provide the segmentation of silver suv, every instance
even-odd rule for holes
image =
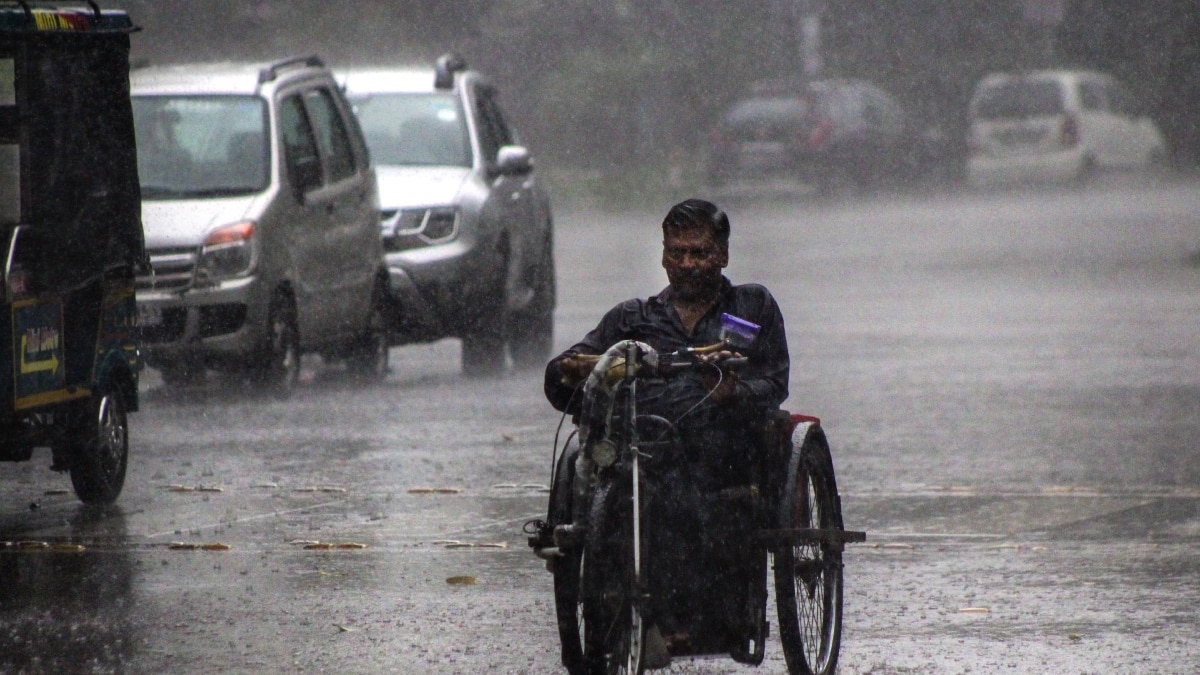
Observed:
[[[147,363],[158,369],[168,386],[196,381],[209,369],[233,371],[278,394],[288,394],[298,378],[301,353],[316,351],[328,358],[345,359],[349,368],[362,376],[381,378],[387,369],[388,341],[384,312],[387,278],[380,241],[376,176],[358,124],[329,71],[317,56],[260,64],[197,64],[139,69],[130,74],[143,206],[143,225],[153,272],[138,279],[137,300],[143,348]]]
[[[429,341],[447,337],[462,338],[462,369],[473,376],[502,370],[509,356],[517,366],[543,366],[552,346],[556,294],[550,202],[537,183],[529,150],[521,145],[498,105],[496,89],[457,56],[440,57],[435,67],[345,70],[337,74],[358,116],[378,167],[382,213],[382,237],[388,265],[393,306],[393,340],[395,344]]]

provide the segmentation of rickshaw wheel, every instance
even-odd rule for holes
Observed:
[[[843,579],[841,544],[826,542],[804,543],[782,547],[774,553],[775,590],[780,626],[780,637],[790,675],[829,675],[835,671],[840,643]],[[808,433],[795,444],[788,462],[787,477],[779,507],[779,528],[843,529],[842,519],[831,457],[823,435],[818,429],[816,433]]]
[[[88,415],[71,441],[75,456],[70,469],[70,476],[76,494],[81,501],[87,504],[108,504],[114,502],[122,490],[126,472],[128,456],[128,428],[125,402],[119,391],[110,386],[93,395],[88,405]]]

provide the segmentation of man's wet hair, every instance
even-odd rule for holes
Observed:
[[[692,198],[681,202],[672,207],[662,222],[662,228],[665,237],[669,229],[679,229],[686,230],[700,228],[710,228],[716,240],[723,246],[727,247],[730,235],[731,227],[727,214],[713,203],[705,200]]]

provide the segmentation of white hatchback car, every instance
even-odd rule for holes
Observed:
[[[968,156],[967,179],[974,188],[1006,183],[1041,182],[1069,183],[1084,180],[1093,170],[1143,168],[1165,162],[1165,139],[1152,120],[1139,112],[1131,95],[1112,76],[1092,71],[1052,71],[1012,74],[991,74],[978,83],[969,106]]]

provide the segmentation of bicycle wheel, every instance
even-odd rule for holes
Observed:
[[[583,648],[585,631],[583,612],[581,583],[585,575],[585,546],[578,545],[560,549],[560,555],[552,564],[556,616],[561,646],[561,660],[570,675],[586,675],[587,671]],[[569,443],[558,463],[549,512],[550,526],[572,523],[571,509],[573,492],[574,466],[577,450],[571,453]]]
[[[556,615],[561,645],[561,660],[570,675],[586,675],[588,671],[583,649],[586,626],[583,609],[581,586],[582,580],[585,576],[585,554],[581,547],[562,552],[562,556],[554,562],[554,587]]]
[[[601,570],[601,574],[588,574],[586,569],[581,577],[582,609],[585,660],[589,675],[642,675],[646,625],[642,616],[633,564],[631,509],[626,506],[630,500],[620,498],[619,491],[610,481],[597,485],[584,555],[588,570]]]
[[[780,625],[780,635],[790,675],[829,675],[835,671],[840,644],[843,581],[842,543],[820,542],[783,546],[774,552],[775,591]],[[811,423],[801,423],[793,436],[793,448],[788,461],[787,476],[779,504],[779,528],[843,529],[840,507],[831,457],[823,432]]]

